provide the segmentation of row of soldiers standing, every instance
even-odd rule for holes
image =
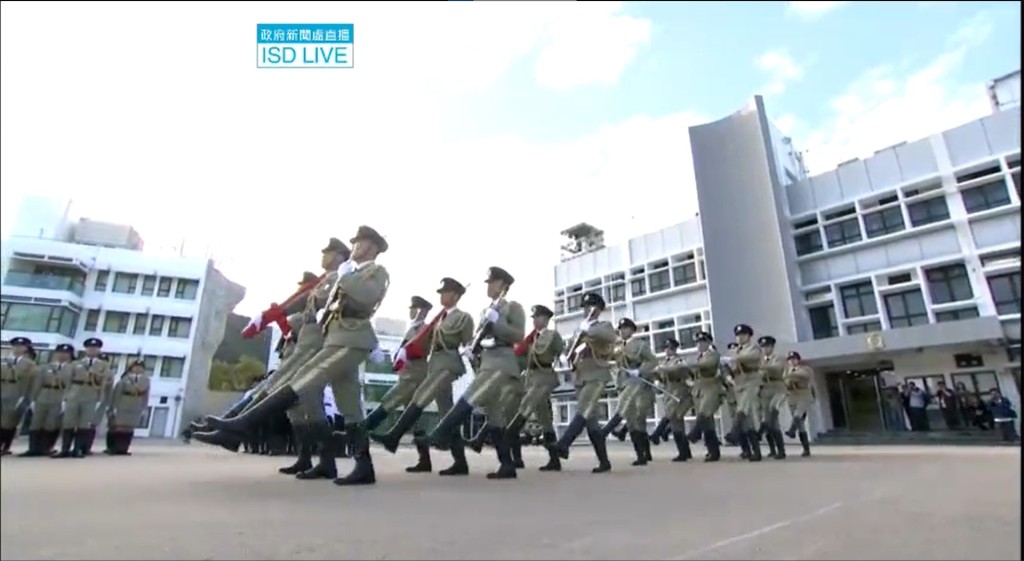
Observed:
[[[143,360],[130,363],[128,371],[116,381],[107,357],[101,353],[103,342],[97,338],[88,338],[83,342],[84,355],[76,361],[74,346],[61,343],[54,348],[52,363],[38,366],[32,341],[24,336],[11,339],[11,356],[4,358],[0,367],[0,451],[4,455],[11,453],[12,445],[24,417],[30,415],[28,423],[28,448],[18,456],[27,457],[81,458],[90,455],[97,429],[105,416],[108,424],[105,452],[112,455],[128,455],[135,428],[148,405],[150,383]]]

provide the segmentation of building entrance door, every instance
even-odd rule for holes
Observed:
[[[836,429],[860,432],[873,432],[885,430],[880,400],[880,384],[878,369],[865,370],[832,372],[826,374],[827,385],[833,420],[833,425]]]

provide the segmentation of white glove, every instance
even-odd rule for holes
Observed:
[[[640,371],[637,369],[625,369],[624,371],[628,377],[633,378],[638,378],[640,375]]]
[[[316,316],[316,321],[318,324],[322,322],[324,314],[326,313],[326,308],[320,308],[316,313],[315,318]]]
[[[370,352],[369,358],[374,362],[381,362],[386,358],[387,354],[385,350],[379,347]]]
[[[19,398],[16,404],[15,405],[14,410],[18,410],[24,402],[24,397],[19,397]]]
[[[493,308],[489,308],[484,315],[485,320],[490,323],[495,323],[499,318],[499,312]]]
[[[28,411],[34,411],[35,407],[35,402],[33,401],[34,402],[30,402],[28,406]]]
[[[351,260],[347,260],[341,264],[337,270],[338,275],[341,276],[347,275],[349,273],[355,268],[356,264]]]
[[[733,357],[723,356],[720,360],[722,364],[726,366],[731,368],[733,363]]]
[[[584,319],[581,323],[579,327],[580,331],[586,331],[593,325],[592,321],[588,319]]]
[[[62,415],[65,411],[66,407],[66,401],[64,401],[62,400],[60,404],[60,412]]]

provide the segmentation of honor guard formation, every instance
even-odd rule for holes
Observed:
[[[683,356],[680,342],[669,338],[659,359],[633,321],[625,317],[614,325],[601,317],[607,306],[600,293],[586,293],[582,301],[585,318],[568,342],[549,325],[555,313],[544,305],[533,305],[529,315],[532,328],[527,332],[527,310],[507,296],[516,279],[502,267],[490,267],[484,281],[490,304],[477,319],[457,307],[468,286],[451,277],[441,279],[435,302],[412,295],[409,312],[411,324],[392,362],[399,379],[371,413],[363,415],[359,366],[381,352],[371,321],[388,292],[389,274],[378,258],[389,249],[386,239],[370,226],[360,226],[348,245],[333,237],[322,251],[322,276],[307,272],[293,296],[256,317],[242,334],[250,337],[276,322],[284,333],[278,348],[282,363],[227,412],[192,425],[191,438],[235,452],[275,419],[288,417],[298,459],[278,472],[303,480],[329,479],[339,486],[375,484],[371,441],[394,454],[403,436],[411,432],[419,458],[407,473],[432,473],[432,449],[450,454],[451,464],[437,473],[443,476],[469,475],[466,450],[481,453],[486,445],[496,450],[497,466],[487,479],[513,479],[524,466],[521,450],[527,425],[537,426],[548,457],[540,472],[560,471],[576,439],[585,432],[597,459],[594,474],[611,471],[606,439],[631,440],[636,457],[633,467],[652,462],[651,446],[671,439],[678,452],[673,462],[691,460],[690,444],[703,440],[708,463],[722,459],[715,414],[731,415],[731,432],[723,439],[742,448],[742,459],[762,461],[761,441],[767,442],[770,458],[785,459],[785,436],[800,439],[803,457],[811,454],[804,421],[814,397],[811,370],[797,353],[778,354],[773,336],[754,337],[754,330],[744,323],[734,328],[735,339],[721,355],[709,333],[696,334],[694,354]],[[30,341],[18,337],[12,341],[14,356],[3,363],[3,446],[6,454],[22,414],[32,411],[28,457],[48,454],[60,435],[61,447],[52,457],[87,456],[100,414],[108,416],[107,453],[127,455],[133,428],[147,403],[148,382],[143,363],[135,362],[115,384],[98,339],[85,340],[85,357],[73,362],[74,348],[59,345],[54,364],[37,369]],[[570,372],[576,393],[577,411],[559,438],[555,433],[550,402],[564,364]],[[599,422],[599,402],[613,382],[618,387],[618,408],[606,423]],[[665,415],[649,434],[646,418],[660,394],[666,405]],[[475,375],[460,400],[453,400],[452,383],[470,369]],[[442,416],[435,426],[425,426],[422,416],[432,402]],[[324,391],[332,392],[338,417],[325,413]],[[482,413],[487,421],[474,435],[469,429],[474,412]],[[351,452],[352,464],[347,473],[339,472],[337,460]],[[793,421],[784,431],[780,421],[783,407]],[[687,433],[686,419],[692,410],[697,420]],[[384,432],[383,423],[396,419]]]

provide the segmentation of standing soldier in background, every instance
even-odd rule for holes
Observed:
[[[145,363],[142,359],[131,361],[127,372],[123,374],[114,386],[107,410],[108,425],[105,455],[130,455],[129,451],[133,438],[135,429],[148,405],[150,389],[150,378],[146,371]]]
[[[457,308],[458,303],[467,289],[457,280],[445,277],[438,292],[442,309],[416,339],[422,339],[428,347],[427,373],[423,381],[418,384],[410,401],[399,418],[386,434],[371,437],[383,445],[385,449],[392,453],[396,451],[401,437],[415,425],[430,402],[436,402],[439,415],[445,415],[452,409],[453,403],[452,383],[467,371],[459,347],[467,345],[473,340],[474,322],[471,315]],[[440,476],[465,475],[469,474],[462,439],[453,439],[450,449],[454,462],[450,467],[439,471]],[[420,462],[414,472],[425,471],[429,466],[429,443],[424,441],[425,432],[420,432],[415,440],[420,456]],[[400,359],[405,362],[401,377],[409,366],[410,358],[400,351]]]
[[[786,458],[785,444],[780,424],[780,417],[781,409],[787,405],[787,390],[783,378],[786,364],[783,358],[775,353],[776,341],[774,337],[766,335],[761,337],[758,342],[762,352],[761,373],[763,377],[763,384],[760,391],[760,403],[763,414],[760,432],[764,434],[769,447],[769,457],[780,460]]]
[[[562,459],[568,459],[570,446],[585,428],[599,462],[592,472],[601,473],[611,471],[611,466],[607,452],[606,437],[598,420],[598,404],[607,384],[611,382],[610,361],[614,356],[614,347],[618,336],[610,322],[598,320],[606,306],[603,297],[594,291],[583,295],[582,304],[586,315],[573,342],[568,348],[570,366],[573,370],[577,401],[577,412],[557,442],[547,446],[550,451]]]
[[[92,455],[92,448],[95,441],[98,427],[102,424],[112,396],[116,373],[111,365],[110,357],[105,354],[100,354],[97,358],[107,365],[107,372],[105,384],[100,393],[100,399],[92,418],[90,427],[86,431],[81,448],[82,456],[88,456]]]
[[[747,324],[738,324],[734,329],[737,346],[730,355],[735,389],[737,397],[736,430],[741,442],[745,442],[750,448],[749,461],[756,462],[762,460],[759,437],[760,417],[760,390],[764,376],[760,369],[763,351],[752,341],[753,329]]]
[[[523,371],[522,376],[525,381],[525,392],[518,409],[506,429],[509,438],[521,445],[520,439],[522,430],[532,415],[536,416],[537,422],[541,426],[543,443],[547,445],[553,445],[557,439],[554,428],[550,401],[552,392],[559,386],[558,376],[553,368],[564,349],[565,343],[560,334],[548,326],[555,312],[541,304],[532,307],[533,330],[522,343],[517,345],[514,351],[520,361],[519,365]],[[561,471],[560,457],[549,449],[549,461],[539,471]]]
[[[671,337],[665,343],[665,357],[656,369],[656,374],[660,379],[667,394],[674,396],[677,400],[665,395],[665,414],[651,436],[651,444],[657,444],[662,440],[667,440],[670,432],[677,448],[678,454],[672,462],[684,462],[690,459],[692,455],[686,435],[686,415],[694,406],[690,386],[694,384],[690,377],[690,370],[685,361],[678,353],[680,343]]]
[[[618,410],[614,418],[624,418],[636,455],[633,466],[644,466],[652,459],[649,436],[647,430],[647,413],[655,399],[653,384],[653,379],[656,374],[657,358],[651,350],[646,336],[638,337],[636,324],[630,318],[621,318],[617,326],[622,345],[621,351],[616,357],[620,373],[623,377],[623,390],[620,396]],[[604,430],[605,434],[611,432],[606,426]],[[611,419],[607,425],[613,424]]]
[[[99,338],[89,338],[84,341],[85,357],[74,363],[71,378],[63,397],[63,413],[60,451],[53,458],[84,457],[84,449],[91,430],[95,430],[94,422],[97,409],[101,406],[111,373],[109,363],[98,356],[103,343]]]
[[[33,382],[30,406],[33,410],[29,431],[29,447],[19,456],[28,457],[48,455],[58,437],[65,389],[69,386],[75,366],[72,360],[75,351],[73,346],[66,344],[60,344],[55,347],[53,355],[54,361],[44,368],[39,368]]]
[[[485,429],[491,432],[491,441],[495,443],[499,464],[499,470],[487,474],[487,479],[507,479],[516,477],[516,466],[511,454],[511,444],[505,436],[509,420],[505,416],[507,404],[501,402],[510,390],[510,385],[518,382],[520,373],[517,360],[512,348],[517,343],[521,342],[525,334],[525,312],[518,302],[504,299],[515,278],[504,269],[495,266],[489,268],[486,280],[488,297],[492,299],[491,305],[484,310],[474,343],[481,347],[479,367],[471,384],[464,395],[440,421],[430,434],[420,439],[418,443],[427,443],[442,449],[450,449],[454,441],[462,441],[458,430],[471,416],[475,407],[482,407],[487,417]]]
[[[4,358],[0,366],[0,455],[8,455],[19,427],[22,416],[29,406],[33,381],[36,369],[31,340],[25,337],[13,337],[10,342],[12,349],[12,356]]]
[[[695,443],[703,438],[707,453],[704,461],[715,462],[720,461],[721,453],[714,417],[721,405],[725,387],[720,371],[721,356],[714,346],[712,334],[703,331],[696,334],[697,354],[691,369],[695,378],[692,393],[695,403],[696,421],[693,430],[688,437],[689,441]]]
[[[787,389],[787,399],[790,410],[792,421],[786,435],[792,438],[798,435],[803,450],[801,456],[806,457],[810,456],[809,438],[806,426],[806,421],[808,410],[815,398],[814,394],[813,381],[814,372],[810,367],[802,363],[802,357],[798,352],[794,351],[789,353],[783,379]]]

